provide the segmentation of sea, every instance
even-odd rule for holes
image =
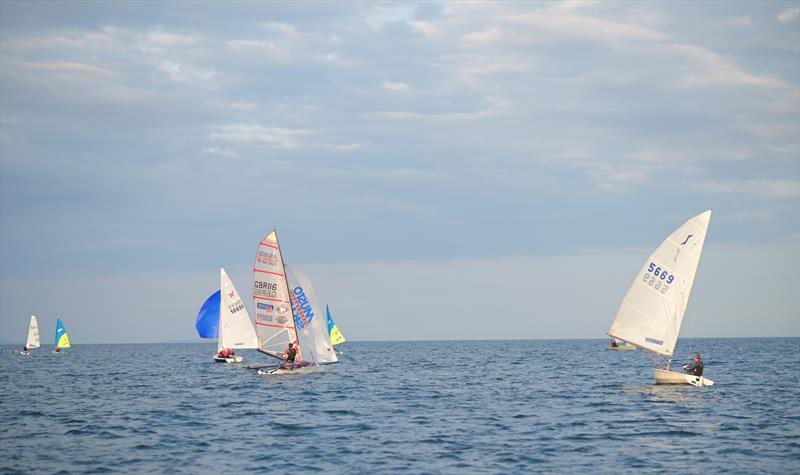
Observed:
[[[58,356],[46,345],[25,358],[4,347],[0,355],[0,471],[5,474],[54,473],[348,473],[478,474],[485,473],[742,473],[800,473],[800,338],[760,338],[756,339],[682,339],[676,351],[676,365],[687,363],[695,351],[702,352],[706,376],[717,383],[712,387],[654,386],[651,361],[643,351],[606,351],[607,340],[347,342],[340,362],[317,374],[261,376],[247,366],[272,363],[268,357],[246,350],[244,365],[213,364],[214,344],[77,345]]]

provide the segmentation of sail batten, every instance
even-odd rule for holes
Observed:
[[[628,291],[608,332],[609,336],[625,341],[639,347],[667,357],[672,356],[680,331],[688,302],[694,282],[708,227],[711,214],[710,210],[688,220],[665,239],[648,258]]]

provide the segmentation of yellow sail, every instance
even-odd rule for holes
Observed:
[[[334,324],[330,331],[330,339],[332,345],[337,345],[345,342],[347,340],[343,336],[338,327]]]
[[[61,335],[57,345],[58,348],[70,348],[70,343],[69,338],[67,333],[65,333]]]

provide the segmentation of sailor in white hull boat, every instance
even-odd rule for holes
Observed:
[[[697,376],[702,376],[704,367],[701,359],[701,355],[696,352],[693,358],[693,363],[689,364],[683,366],[683,370],[692,375]]]

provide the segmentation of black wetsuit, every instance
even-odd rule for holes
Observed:
[[[702,376],[703,372],[703,365],[702,361],[699,361],[685,366],[684,368],[686,372],[692,374],[696,376]]]
[[[293,363],[294,363],[296,356],[297,351],[294,347],[287,349],[287,353],[286,362]]]

